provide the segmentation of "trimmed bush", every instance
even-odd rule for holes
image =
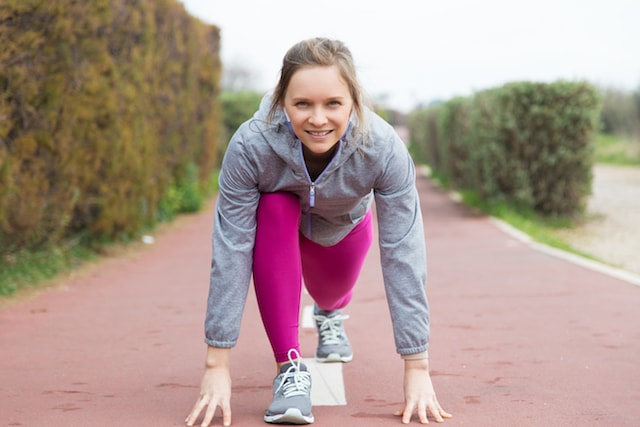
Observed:
[[[219,97],[222,110],[222,116],[223,130],[221,134],[221,143],[218,148],[220,162],[229,140],[241,124],[252,117],[257,110],[264,95],[264,94],[253,91],[222,91]]]
[[[216,164],[221,115],[217,97],[220,74],[219,29],[202,23],[188,15],[181,4],[174,0],[94,0],[89,2],[22,0],[4,0],[0,6],[0,112],[0,255],[47,245],[55,245],[78,232],[96,239],[111,239],[135,235],[158,220],[160,207],[172,189],[196,181],[195,188],[207,185]],[[192,194],[180,209],[193,210],[199,205],[198,197]]]
[[[519,82],[480,92],[469,98],[457,98],[424,112],[415,113],[411,121],[411,134],[416,127],[419,135],[425,135],[424,139],[413,142],[426,147],[420,150],[427,154],[427,161],[445,181],[454,188],[474,191],[488,203],[505,202],[547,215],[571,216],[581,211],[591,188],[591,172],[593,161],[593,139],[597,131],[600,103],[597,89],[585,82],[568,82],[542,83]],[[419,117],[425,118],[431,127],[431,132],[424,132]]]

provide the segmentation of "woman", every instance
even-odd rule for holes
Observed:
[[[300,357],[298,335],[299,310],[302,280],[315,303],[314,314],[319,337],[316,359],[320,362],[349,362],[353,353],[344,329],[342,309],[348,304],[373,236],[371,205],[376,202],[383,276],[392,319],[396,347],[405,364],[405,406],[397,413],[406,424],[416,410],[422,423],[427,422],[427,411],[439,422],[450,416],[438,404],[430,378],[428,361],[429,313],[425,290],[426,264],[424,237],[413,162],[400,138],[387,123],[364,106],[351,54],[342,42],[316,37],[294,45],[284,56],[280,79],[272,96],[266,96],[253,118],[242,124],[229,143],[221,170],[213,236],[213,255],[205,331],[208,348],[200,395],[186,420],[190,427],[204,411],[203,426],[209,425],[219,405],[225,427],[231,423],[230,397],[231,385],[229,368],[230,350],[238,339],[241,318],[252,273],[262,320],[277,364],[273,401],[265,413],[264,421],[272,423],[312,424],[310,392],[311,377]]]

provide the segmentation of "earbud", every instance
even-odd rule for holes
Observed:
[[[286,110],[287,109],[282,108],[282,112],[283,111],[286,118],[286,125],[292,135],[296,136],[292,126],[290,118],[287,113]]]

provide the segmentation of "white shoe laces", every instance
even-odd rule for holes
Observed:
[[[319,331],[323,345],[327,345],[340,344],[342,336],[344,331],[342,327],[342,321],[348,319],[348,315],[339,314],[334,316],[314,315],[314,319],[320,323]]]
[[[285,398],[293,396],[308,394],[311,386],[311,374],[307,371],[303,371],[300,369],[301,363],[301,358],[299,353],[294,349],[289,349],[288,356],[291,366],[283,373],[281,382],[277,388],[276,393],[281,389]],[[290,377],[294,381],[287,381]]]

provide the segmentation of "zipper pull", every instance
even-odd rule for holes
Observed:
[[[310,185],[310,192],[309,197],[310,195],[309,204],[310,202],[310,207],[314,207],[315,205],[315,183],[312,182]]]

